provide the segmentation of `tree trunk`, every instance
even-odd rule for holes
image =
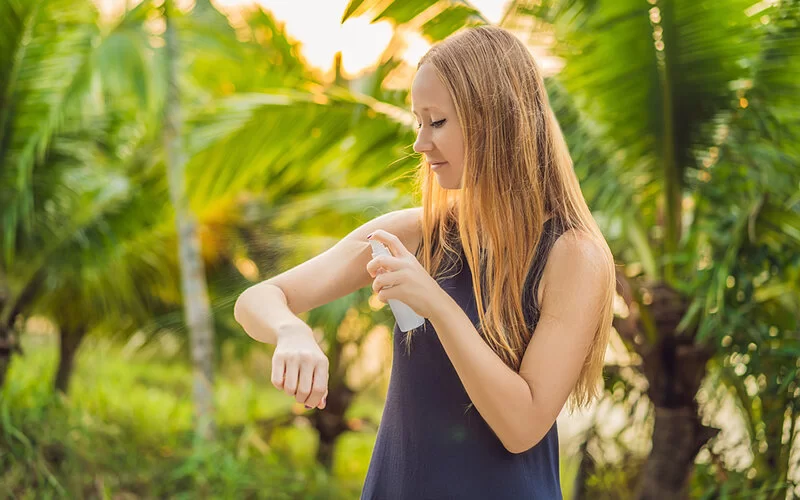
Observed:
[[[79,327],[75,329],[69,329],[62,327],[59,337],[59,351],[60,351],[57,370],[54,381],[54,389],[68,395],[69,384],[74,365],[74,358],[86,332],[85,327]]]
[[[330,387],[326,402],[326,408],[320,411],[316,411],[312,419],[313,424],[319,435],[319,445],[316,456],[317,461],[325,467],[329,472],[332,470],[335,442],[338,436],[350,429],[345,420],[345,414],[352,402],[355,392],[345,385],[345,383],[334,387]]]
[[[4,385],[6,376],[11,363],[12,357],[16,345],[13,330],[0,324],[0,390]]]
[[[4,281],[0,281],[3,286],[0,289],[0,389],[4,386],[6,376],[14,353],[22,354],[20,343],[15,331],[22,331],[24,318],[22,314],[23,310],[30,305],[38,293],[46,275],[46,268],[42,267],[25,285],[17,297],[11,295]],[[0,276],[0,280],[5,280],[5,276]]]
[[[694,344],[693,334],[676,334],[677,327],[688,306],[686,299],[663,283],[647,286],[653,300],[649,309],[659,336],[657,343],[642,349],[644,373],[649,383],[648,394],[655,408],[655,422],[652,440],[652,448],[645,464],[638,488],[638,498],[647,500],[687,498],[689,478],[694,468],[694,461],[699,450],[720,431],[701,424],[695,396],[706,373],[706,363],[713,353],[712,349]]]
[[[638,498],[650,500],[660,499],[669,500],[688,498],[688,485],[694,466],[695,457],[704,444],[717,434],[720,430],[702,425],[699,421],[696,408],[671,408],[655,407],[655,425],[652,440],[652,449],[643,469]]]
[[[182,294],[185,318],[190,339],[193,368],[193,396],[196,435],[204,439],[212,439],[214,434],[213,381],[213,327],[204,266],[200,253],[200,244],[195,221],[186,196],[185,175],[186,158],[182,142],[182,120],[178,79],[179,47],[172,19],[174,5],[172,0],[165,0],[163,7],[166,24],[165,39],[167,92],[164,117],[163,140],[167,155],[166,162],[169,181],[170,198],[174,208],[177,231]]]
[[[589,498],[589,494],[587,486],[587,481],[592,475],[595,469],[595,464],[588,450],[588,444],[594,435],[594,423],[586,433],[584,441],[580,444],[579,453],[581,458],[576,476],[573,482],[573,491],[572,500],[584,500]]]

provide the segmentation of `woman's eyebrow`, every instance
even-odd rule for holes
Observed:
[[[421,109],[422,111],[431,109],[435,109],[441,111],[441,109],[436,106],[430,106],[428,107],[422,107]],[[413,114],[417,114],[417,112],[418,111],[414,110],[413,105],[411,109],[411,110]]]

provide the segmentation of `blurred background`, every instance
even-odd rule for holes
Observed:
[[[776,0],[351,0],[0,0],[0,496],[7,498],[359,498],[381,416],[391,363],[392,312],[368,288],[302,315],[331,361],[327,409],[309,411],[270,384],[272,346],[255,342],[233,321],[233,304],[242,290],[319,254],[363,222],[392,210],[421,204],[414,188],[414,122],[408,92],[416,64],[430,45],[465,27],[488,23],[503,26],[527,44],[544,74],[552,106],[566,135],[585,196],[617,259],[619,284],[603,399],[584,411],[558,416],[564,498],[679,498],[684,487],[691,498],[796,498],[800,487],[800,2]]]

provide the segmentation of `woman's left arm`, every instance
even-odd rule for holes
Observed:
[[[537,444],[552,426],[576,383],[589,350],[610,279],[604,251],[590,239],[576,237],[570,230],[557,240],[550,252],[540,286],[544,287],[539,321],[523,356],[519,373],[514,372],[497,356],[480,336],[466,313],[435,281],[395,235],[377,229],[370,237],[387,245],[392,255],[383,255],[373,258],[366,267],[373,278],[373,289],[384,303],[391,299],[400,300],[431,322],[469,397],[484,419],[506,448],[512,453],[522,453]]]
[[[593,338],[609,278],[604,254],[597,244],[587,239],[577,238],[568,233],[557,240],[550,253],[542,280],[544,287],[539,320],[522,360],[519,373],[515,372],[502,361],[480,337],[472,322],[458,304],[444,290],[438,297],[430,318],[444,348],[474,405],[508,451],[521,454],[538,443],[552,426],[576,384]]]

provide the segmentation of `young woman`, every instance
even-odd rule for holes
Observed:
[[[394,329],[394,356],[387,398],[361,499],[560,499],[557,417],[566,403],[571,410],[588,404],[602,391],[602,369],[611,323],[615,280],[612,255],[583,198],[562,133],[550,107],[540,70],[524,45],[510,33],[494,26],[465,29],[432,47],[420,62],[411,89],[412,109],[419,123],[414,150],[422,156],[418,174],[423,206],[381,216],[355,230],[328,251],[243,293],[236,305],[237,319],[254,339],[275,344],[272,383],[308,406],[325,408],[328,362],[298,314],[370,284],[382,301],[401,300],[426,319],[423,326],[406,333]],[[386,244],[392,255],[371,258],[369,238]]]

